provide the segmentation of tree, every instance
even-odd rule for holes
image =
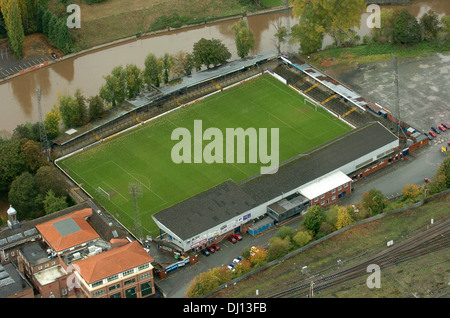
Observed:
[[[375,215],[381,213],[386,205],[386,199],[384,195],[383,195],[381,191],[374,189],[372,189],[367,192],[363,194],[362,201],[363,206],[365,210],[370,212],[371,215]]]
[[[19,176],[11,183],[11,187],[8,194],[8,200],[11,205],[16,209],[18,214],[18,218],[23,220],[33,218],[39,206],[37,202],[38,192],[38,188],[37,184],[32,175],[28,172],[24,172]]]
[[[88,111],[88,115],[89,121],[98,118],[102,116],[105,110],[104,109],[104,103],[100,96],[96,95],[97,96],[93,96],[88,99],[89,106]]]
[[[415,17],[411,14],[405,9],[399,11],[396,16],[394,21],[393,36],[393,40],[395,44],[410,44],[417,43],[421,41],[421,30],[420,25]]]
[[[267,262],[268,255],[268,251],[267,250],[262,248],[258,248],[258,250],[252,255],[249,258],[250,263],[255,267],[259,267],[263,265]]]
[[[63,122],[65,127],[68,128],[73,127],[76,120],[77,114],[75,113],[76,111],[76,103],[75,99],[70,96],[61,96],[57,99],[59,100],[59,108],[61,116],[61,118]]]
[[[35,173],[40,167],[46,164],[46,160],[41,156],[42,154],[40,143],[31,140],[23,139],[22,141],[21,150],[25,157],[26,162],[28,167],[28,169],[31,173]]]
[[[223,64],[230,58],[231,58],[231,54],[226,47],[220,40],[216,39],[206,40],[208,39],[201,38],[198,42],[194,43],[193,49],[194,59],[194,64],[198,71],[201,69],[202,65],[206,66],[209,69],[211,65],[216,66]]]
[[[311,234],[307,231],[298,231],[293,238],[293,240],[298,247],[302,247],[309,243],[313,238]]]
[[[439,25],[440,21],[438,16],[435,12],[430,10],[422,16],[420,20],[420,24],[422,32],[422,39],[428,41],[436,40],[439,30],[440,32],[440,27]]]
[[[270,240],[268,252],[268,261],[272,260],[277,259],[285,255],[289,252],[290,242],[290,237],[288,236],[284,239],[283,239],[279,237],[272,237]]]
[[[150,85],[154,85],[155,87],[159,87],[160,85],[161,76],[162,72],[162,61],[156,57],[153,53],[149,53],[146,58],[144,63],[145,67],[143,75],[144,81],[146,84]]]
[[[338,229],[351,225],[353,223],[353,219],[348,210],[346,207],[340,207],[338,213],[336,222],[335,226],[337,230]]]
[[[54,43],[57,48],[61,50],[65,53],[67,54],[71,51],[72,41],[69,29],[67,25],[67,23],[65,19],[61,18],[62,19],[58,19],[57,23],[53,32],[54,32]]]
[[[292,28],[292,36],[299,39],[303,53],[311,53],[316,51],[321,48],[324,33],[329,33],[334,39],[337,46],[340,46],[348,36],[350,30],[355,27],[359,27],[360,19],[360,15],[364,10],[365,4],[365,0],[293,0],[292,2],[294,15],[300,18],[299,24]]]
[[[23,45],[25,37],[22,22],[21,15],[21,11],[19,7],[19,2],[16,0],[0,0],[0,6],[4,20],[7,32],[9,45],[15,58],[23,58]]]
[[[440,21],[441,28],[439,29],[441,30],[440,34],[441,34],[440,38],[443,37],[441,38],[445,41],[450,41],[450,15],[445,15],[447,16],[443,16]]]
[[[57,28],[58,18],[54,15],[52,14],[50,19],[48,23],[48,32],[47,36],[52,44],[54,45],[56,44]]]
[[[45,11],[42,17],[42,30],[45,36],[46,34],[47,38],[49,36],[49,32],[50,20],[51,19],[53,15],[49,10],[45,10]]]
[[[288,35],[287,29],[286,27],[281,25],[281,19],[278,19],[275,24],[273,24],[276,30],[276,32],[274,35],[276,39],[276,43],[275,45],[278,53],[280,54],[281,52],[281,45],[285,43],[286,42],[286,38]]]
[[[46,165],[40,167],[37,171],[34,177],[39,190],[39,194],[45,195],[50,189],[56,196],[60,197],[63,196],[67,196],[68,192],[68,186],[66,182],[62,178],[58,170],[54,166]]]
[[[126,74],[122,66],[115,66],[109,76],[103,76],[106,82],[100,89],[99,96],[105,101],[110,104],[114,107],[118,104],[122,103],[125,99],[127,94],[126,85]]]
[[[415,184],[406,184],[402,190],[402,194],[406,197],[409,198],[415,198],[420,194],[420,190],[418,186]]]
[[[295,233],[295,232],[292,227],[287,226],[283,226],[277,231],[276,236],[282,239],[284,239],[287,237],[289,237],[291,239],[294,237]]]
[[[238,56],[244,59],[255,46],[255,37],[253,31],[250,30],[246,22],[242,19],[232,25],[232,29],[235,33],[235,42]]]
[[[76,127],[82,126],[86,124],[88,120],[86,101],[86,99],[83,95],[80,89],[77,89],[74,96],[75,100],[74,109],[73,126]]]
[[[52,109],[47,113],[45,117],[44,124],[48,138],[53,139],[59,136],[60,133],[59,122],[61,119],[61,114],[57,106],[55,104]]]
[[[141,69],[136,66],[137,65],[132,64],[128,64],[125,68],[125,77],[126,85],[127,97],[130,99],[135,98],[139,93],[143,86],[143,81]]]
[[[381,26],[380,28],[373,28],[371,31],[373,37],[378,41],[378,40],[386,42],[392,42],[394,22],[397,11],[393,9],[382,8],[380,16]]]
[[[325,221],[326,217],[325,214],[324,209],[317,205],[308,208],[307,212],[304,217],[303,222],[303,224],[308,231],[309,231],[315,236],[319,231],[321,223]]]
[[[163,79],[165,84],[167,84],[169,81],[169,77],[171,70],[175,64],[175,60],[173,56],[167,53],[165,53],[161,60],[162,67],[163,73]]]
[[[68,205],[65,197],[57,197],[52,190],[48,190],[43,201],[44,209],[44,210],[47,215],[64,209],[68,207]]]
[[[21,150],[21,140],[4,140],[0,138],[0,191],[8,191],[13,180],[23,172],[27,170],[27,164],[25,156]]]

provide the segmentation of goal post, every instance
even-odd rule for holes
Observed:
[[[311,105],[313,105],[315,109],[316,112],[317,110],[317,104],[316,104],[312,102],[307,98],[304,98],[304,104],[306,105],[308,101]]]
[[[110,194],[105,190],[103,189],[99,186],[97,190],[98,193],[101,197],[106,198],[109,200],[111,200],[110,198]]]

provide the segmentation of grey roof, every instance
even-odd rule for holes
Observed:
[[[39,242],[35,241],[36,242],[31,242],[27,244],[25,244],[20,248],[21,252],[29,263],[33,266],[35,266],[44,263],[48,261],[48,255],[44,247]]]
[[[298,156],[282,164],[276,174],[259,175],[241,182],[239,186],[258,202],[258,204],[262,204],[270,199],[288,192],[323,175],[339,168],[397,139],[398,138],[378,122],[373,122],[362,127],[355,129],[305,153]]]
[[[351,131],[324,144],[294,158],[282,164],[277,173],[273,174],[258,175],[243,181],[237,185],[231,179],[225,182],[173,206],[154,214],[153,218],[161,223],[183,240],[190,238],[251,209],[317,178],[367,154],[397,139],[398,138],[378,122],[372,122],[363,127]]]
[[[227,221],[249,210],[255,206],[255,202],[248,194],[243,191],[233,181],[229,180],[173,206],[168,208],[153,215],[153,218],[162,223],[183,240],[190,238],[219,224]]]
[[[81,230],[81,229],[72,218],[67,218],[69,219],[64,219],[60,221],[54,223],[53,225],[59,233],[62,236],[66,236],[77,232]]]
[[[24,279],[24,278],[15,267],[12,263],[7,263],[9,264],[0,265],[0,272],[2,275],[0,281],[0,298],[5,298],[16,294],[28,289],[32,289],[32,287],[28,281]]]

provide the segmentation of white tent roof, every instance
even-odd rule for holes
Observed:
[[[344,184],[352,180],[345,174],[339,170],[335,170],[302,186],[298,189],[298,193],[299,193],[311,200]]]

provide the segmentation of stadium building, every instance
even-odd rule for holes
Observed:
[[[230,234],[245,231],[258,219],[268,216],[279,222],[305,211],[308,206],[319,204],[324,207],[337,203],[339,199],[351,194],[352,180],[350,176],[361,169],[389,156],[399,148],[399,139],[379,122],[373,122],[351,131],[324,144],[283,163],[277,173],[258,175],[238,183],[229,180],[186,200],[153,215],[153,219],[160,229],[166,233],[166,239],[177,245],[183,251],[202,249],[210,244],[221,240]]]

